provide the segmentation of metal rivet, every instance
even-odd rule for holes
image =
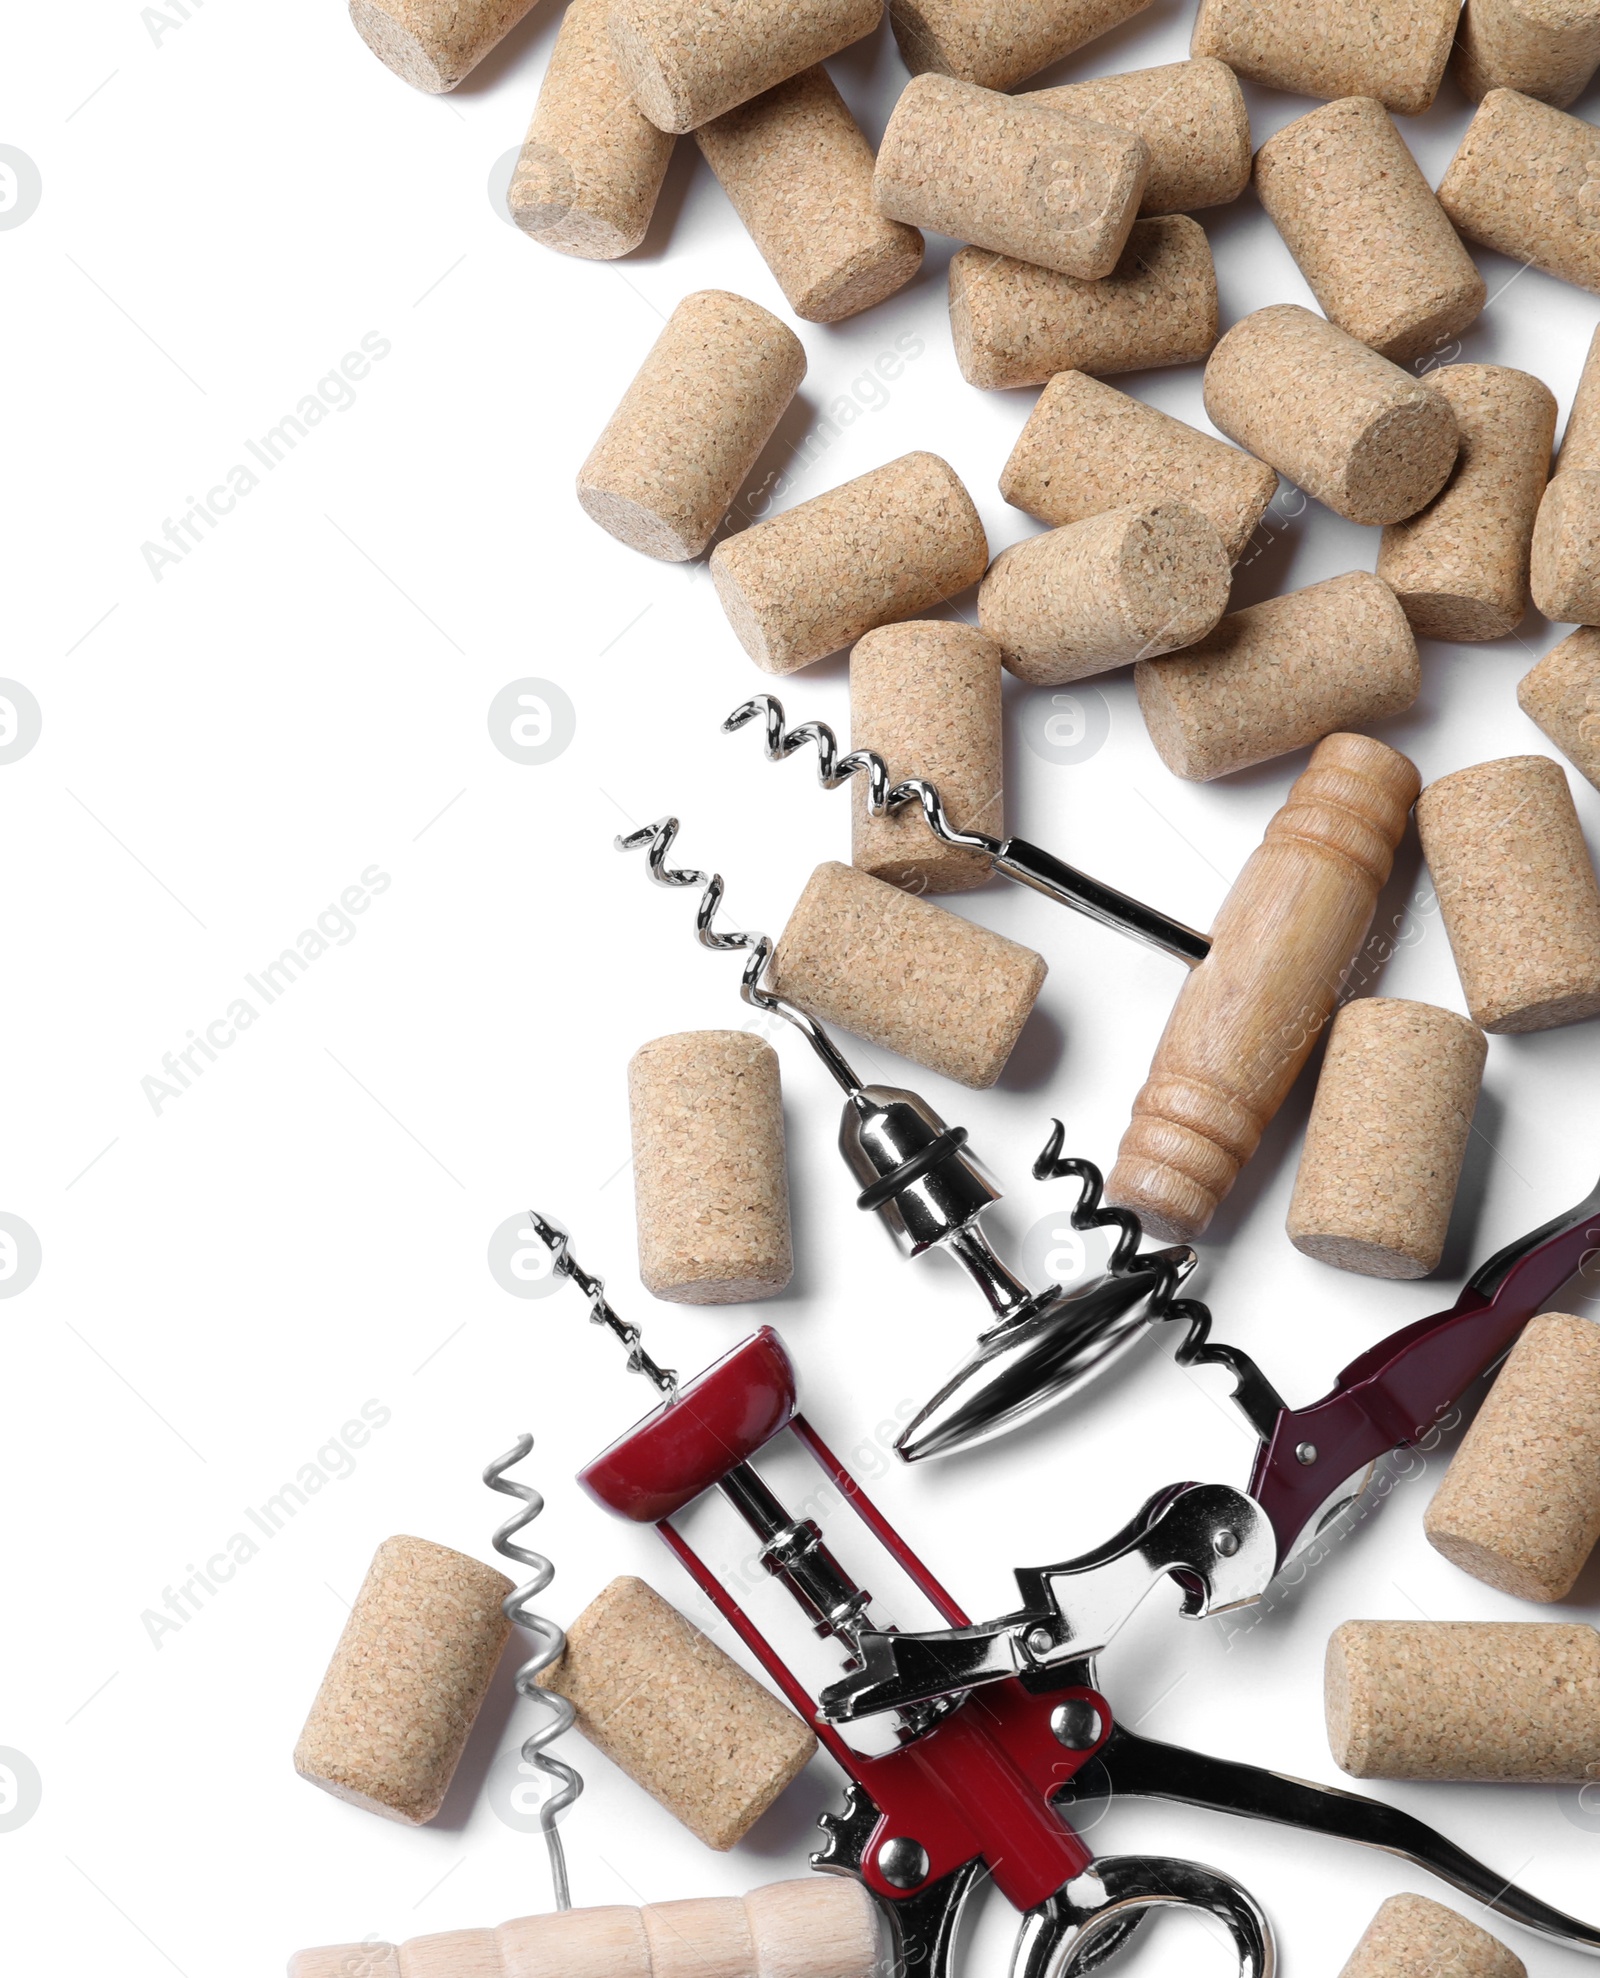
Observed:
[[[1317,1462],[1319,1453],[1315,1444],[1308,1442],[1303,1442],[1297,1446],[1295,1455],[1301,1465],[1309,1467]]]
[[[1215,1533],[1214,1546],[1217,1553],[1224,1558],[1230,1558],[1236,1555],[1240,1548],[1240,1540],[1238,1534],[1231,1529],[1224,1528]]]
[[[1027,1647],[1036,1656],[1046,1656],[1055,1645],[1054,1636],[1048,1628],[1040,1626],[1033,1629],[1027,1637]]]
[[[1057,1705],[1050,1715],[1050,1727],[1053,1735],[1060,1744],[1070,1750],[1087,1750],[1098,1742],[1103,1731],[1099,1711],[1087,1699],[1073,1699]]]
[[[895,1836],[885,1841],[879,1848],[876,1859],[878,1869],[885,1882],[896,1889],[907,1890],[915,1888],[927,1878],[930,1866],[927,1851],[911,1836]]]

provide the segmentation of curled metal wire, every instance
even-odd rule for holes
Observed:
[[[590,1302],[589,1322],[607,1328],[628,1350],[627,1370],[645,1376],[662,1393],[670,1397],[677,1392],[678,1378],[675,1370],[659,1367],[643,1347],[640,1327],[622,1318],[606,1299],[603,1279],[585,1270],[571,1253],[569,1233],[563,1225],[535,1210],[527,1211],[529,1223],[551,1254],[553,1273],[568,1278]],[[494,1485],[505,1490],[512,1486]]]
[[[540,1708],[542,1721],[521,1745],[524,1763],[557,1783],[540,1801],[539,1822],[547,1845],[556,1905],[562,1911],[572,1907],[564,1853],[555,1821],[576,1800],[583,1790],[583,1778],[571,1765],[548,1754],[544,1748],[572,1728],[575,1712],[568,1698],[539,1687],[535,1678],[562,1656],[567,1642],[563,1629],[551,1619],[533,1611],[531,1603],[552,1582],[553,1562],[533,1549],[514,1543],[515,1535],[540,1515],[546,1506],[542,1495],[528,1483],[509,1479],[504,1473],[524,1459],[534,1447],[533,1435],[523,1433],[512,1448],[485,1467],[482,1480],[491,1489],[518,1499],[521,1507],[497,1528],[491,1541],[496,1552],[530,1569],[531,1576],[504,1598],[502,1609],[507,1619],[533,1636],[539,1645],[517,1670],[514,1686],[523,1697]]]

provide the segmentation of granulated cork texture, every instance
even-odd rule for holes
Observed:
[[[541,1686],[570,1699],[583,1736],[707,1845],[723,1851],[733,1848],[804,1767],[817,1748],[815,1736],[799,1718],[646,1584],[632,1576],[613,1580],[567,1630],[566,1655],[537,1679]]]
[[[951,823],[958,829],[1004,837],[1001,654],[992,640],[964,625],[915,620],[870,632],[856,645],[850,659],[850,743],[852,750],[870,749],[883,756],[893,781],[919,777],[937,788]],[[967,890],[985,882],[993,864],[988,854],[945,844],[934,836],[916,802],[876,818],[867,814],[865,778],[852,778],[852,864],[874,877],[912,892],[944,893]]]
[[[1530,579],[1534,601],[1543,613],[1557,622],[1600,623],[1600,334],[1592,338],[1563,437],[1555,476],[1541,501],[1533,531]]]
[[[1398,363],[1444,350],[1482,311],[1486,285],[1383,105],[1370,97],[1352,97],[1326,105],[1279,130],[1258,152],[1254,168],[1259,197],[1328,318],[1360,341]]]
[[[1600,790],[1600,630],[1583,626],[1560,643],[1523,678],[1518,687],[1518,701],[1523,710],[1590,783]]]
[[[517,226],[546,245],[583,258],[613,259],[631,252],[645,237],[675,140],[645,119],[634,105],[613,55],[607,30],[609,0],[570,0],[552,51],[531,124],[515,168],[507,206]]]
[[[1151,158],[1140,210],[1144,216],[1183,213],[1229,203],[1243,193],[1251,172],[1251,135],[1246,106],[1235,73],[1219,60],[1199,59],[1074,83],[1039,92],[1039,99],[1074,114],[1133,131],[1146,143]]]
[[[1356,0],[1201,0],[1191,39],[1191,54],[1219,58],[1244,78],[1267,87],[1327,100],[1370,95],[1396,114],[1417,115],[1433,104],[1451,48],[1459,11],[1458,0],[1388,0],[1381,8]]]
[[[915,451],[719,543],[709,563],[717,594],[739,641],[760,668],[784,675],[844,647],[872,629],[926,612],[979,580],[989,560],[986,535],[970,497],[955,471],[936,454]]]
[[[1299,1251],[1337,1268],[1384,1279],[1419,1279],[1435,1269],[1441,1256],[1477,1100],[1488,1040],[1461,1015],[1423,1003],[1389,998],[1366,998],[1347,1003],[1334,1020],[1314,1099],[1287,1218],[1289,1239]]]
[[[1411,1893],[1388,1898],[1380,1907],[1338,1978],[1526,1978],[1526,1967],[1504,1944],[1474,1923],[1438,1903]]]
[[[882,0],[812,0],[803,8],[784,0],[741,0],[737,9],[717,0],[611,0],[610,34],[620,66],[641,112],[665,132],[686,133],[800,73],[871,32],[882,17]]]
[[[1330,1749],[1339,1767],[1356,1778],[1458,1782],[1586,1783],[1594,1780],[1600,1756],[1600,1636],[1590,1627],[1575,1624],[1347,1621],[1330,1638],[1325,1669],[1325,1704]]]
[[[804,350],[788,327],[756,303],[723,290],[692,293],[678,305],[578,474],[578,500],[592,520],[631,547],[664,561],[688,561],[703,553],[806,373]]]
[[[1115,269],[1139,209],[1149,165],[1149,151],[1134,133],[1054,109],[1044,94],[1014,98],[945,76],[926,74],[914,78],[901,94],[881,141],[874,178],[874,196],[880,213],[914,226],[931,228],[976,246],[1081,279],[1098,280]]]
[[[1455,81],[1469,100],[1476,102],[1494,88],[1510,88],[1559,109],[1567,109],[1584,90],[1600,62],[1600,13],[1590,0],[1467,0],[1459,25],[1451,70]]]
[[[438,1813],[511,1627],[500,1607],[514,1584],[498,1571],[468,1556],[418,1538],[397,1536],[379,1545],[294,1750],[296,1772],[335,1796],[406,1824],[424,1824]]]
[[[1141,10],[1150,0],[890,0],[891,24],[904,61],[913,74],[935,71],[1001,91],[1046,67]]]
[[[1342,330],[1298,305],[1271,305],[1243,318],[1217,344],[1204,373],[1204,402],[1208,415],[1223,432],[1347,519],[1368,524],[1401,521],[1426,504],[1444,485],[1459,447],[1455,418],[1447,400]]]
[[[1045,981],[1044,958],[1008,938],[842,864],[826,863],[817,867],[788,921],[773,958],[770,985],[813,1015],[964,1085],[981,1090],[996,1082]]]
[[[979,591],[979,627],[1000,645],[1007,670],[1033,685],[1058,685],[1189,644],[1211,630],[1225,609],[1232,574],[1227,552],[1215,529],[1199,511],[1177,501],[1146,508],[1119,508],[1021,542],[998,557]]]
[[[1179,500],[1203,514],[1220,535],[1231,563],[1240,558],[1277,488],[1276,471],[1246,453],[1081,372],[1069,369],[1054,376],[1040,395],[1000,475],[1000,491],[1008,502],[1059,528],[1114,508],[1153,506],[1165,500]]]
[[[652,1296],[694,1305],[732,1304],[772,1296],[789,1284],[793,1264],[779,1062],[771,1046],[746,1031],[700,1031],[657,1038],[635,1053],[628,1070],[635,1205],[641,1279]]]
[[[452,90],[531,9],[532,0],[350,0],[350,18],[358,33],[382,62],[410,85],[432,94]]]
[[[1218,335],[1218,291],[1210,245],[1203,229],[1186,215],[1136,221],[1117,267],[1101,281],[1080,280],[1017,260],[966,247],[951,260],[949,281],[951,327],[958,365],[968,384],[994,389],[1045,383],[1059,371],[1075,369],[1097,377],[1198,361],[1212,350]]]
[[[1600,1012],[1600,894],[1565,774],[1545,756],[1517,756],[1488,761],[1446,776],[1425,788],[1415,808],[1419,832],[1470,1013],[1489,1032],[1530,1032],[1581,1020]]]
[[[1600,1324],[1568,1314],[1546,1313],[1531,1321],[1508,1358],[1427,1511],[1424,1530],[1433,1547],[1477,1579],[1524,1599],[1551,1603],[1569,1595],[1600,1539]]]
[[[696,130],[696,141],[796,314],[805,320],[836,323],[892,295],[915,275],[923,258],[923,237],[913,228],[882,217],[872,201],[874,155],[825,69],[818,65]]]
[[[1190,780],[1210,780],[1306,746],[1339,730],[1360,729],[1411,706],[1421,687],[1416,643],[1400,605],[1386,583],[1365,572],[1353,572],[1230,614],[1189,649],[1168,658],[1140,661],[1133,679],[1151,741],[1170,770]]]
[[[1600,129],[1510,89],[1500,88],[1486,94],[1438,188],[1438,199],[1458,231],[1468,240],[1493,249],[1592,292],[1600,292],[1600,227],[1596,226],[1595,184],[1600,181]]]

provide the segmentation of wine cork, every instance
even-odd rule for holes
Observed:
[[[1251,136],[1247,109],[1235,73],[1220,61],[1202,58],[1079,82],[1038,92],[1038,98],[1070,113],[1134,132],[1145,142],[1151,158],[1139,212],[1145,216],[1184,213],[1229,203],[1243,193],[1251,172]]]
[[[1535,605],[1551,621],[1586,625],[1600,621],[1600,471],[1567,468],[1552,478],[1540,502],[1532,537],[1530,563],[1530,589]]]
[[[1584,627],[1571,634],[1542,659],[1519,683],[1518,700],[1523,710],[1590,783],[1600,790],[1600,630]]]
[[[881,301],[905,285],[920,268],[924,242],[917,230],[880,216],[872,200],[873,153],[824,67],[815,66],[697,129],[695,139],[796,314],[806,321],[839,322]]]
[[[1201,0],[1191,39],[1191,54],[1220,58],[1246,81],[1323,100],[1369,95],[1395,114],[1417,115],[1430,107],[1438,90],[1452,43],[1459,9],[1458,0],[1390,0],[1380,9],[1358,0],[1276,0],[1268,7],[1255,0]]]
[[[1125,1129],[1107,1191],[1108,1202],[1139,1214],[1148,1233],[1164,1242],[1191,1240],[1203,1231],[1293,1084],[1331,1011],[1367,932],[1420,780],[1407,758],[1368,736],[1339,733],[1321,741],[1232,887],[1213,926],[1210,952],[1185,980]]]
[[[1495,250],[1591,292],[1600,292],[1600,242],[1595,189],[1600,180],[1600,129],[1510,89],[1495,88],[1485,96],[1439,186],[1438,199],[1455,227],[1468,240]]]
[[[421,1539],[397,1535],[379,1545],[295,1747],[294,1766],[300,1776],[341,1799],[397,1821],[420,1826],[438,1814],[511,1627],[500,1606],[514,1586],[502,1573],[470,1557]]]
[[[1502,1942],[1449,1908],[1411,1893],[1388,1898],[1379,1908],[1338,1978],[1527,1978],[1526,1967]]]
[[[814,1734],[798,1717],[658,1594],[635,1577],[614,1579],[567,1630],[566,1653],[536,1681],[572,1702],[578,1727],[589,1741],[709,1847],[724,1851],[734,1847],[805,1766],[817,1748]]]
[[[715,0],[611,0],[610,34],[619,65],[640,111],[663,131],[684,134],[791,78],[873,31],[881,18],[883,0],[814,0],[800,9],[783,0],[742,0],[736,9]]]
[[[1111,273],[1121,256],[1141,201],[1149,164],[1149,150],[1136,134],[1050,107],[1043,95],[1016,98],[931,72],[912,78],[897,102],[878,150],[873,191],[879,210],[890,218],[939,231],[973,245],[1081,279],[1097,280]]]
[[[1150,0],[890,0],[891,24],[904,61],[914,75],[930,71],[963,79],[996,90],[1006,90],[1144,9]]]
[[[1054,375],[1037,401],[1002,471],[999,484],[1003,498],[1055,527],[1067,526],[1114,508],[1145,507],[1176,499],[1201,512],[1220,535],[1230,562],[1238,561],[1277,489],[1277,473],[1248,454],[1077,370]]]
[[[1340,1269],[1387,1280],[1427,1276],[1439,1264],[1477,1100],[1488,1041],[1477,1027],[1453,1012],[1419,1002],[1371,997],[1348,1003],[1335,1018],[1316,1091],[1287,1218],[1289,1240],[1303,1253]]]
[[[789,329],[759,305],[723,290],[694,292],[679,303],[582,467],[577,480],[578,500],[592,520],[629,546],[661,560],[688,561],[703,553],[798,387],[806,368],[803,347]]]
[[[830,862],[817,866],[784,929],[771,964],[771,986],[811,1014],[968,1087],[986,1089],[999,1077],[1044,983],[1044,958],[1016,942],[847,866]]]
[[[1515,1345],[1424,1516],[1424,1532],[1435,1549],[1477,1579],[1519,1598],[1548,1603],[1566,1598],[1600,1540],[1600,1324],[1572,1315],[1550,1311],[1533,1319]]]
[[[1020,261],[967,248],[953,256],[949,276],[949,305],[958,368],[969,384],[992,389],[1041,384],[1065,369],[1106,376],[1203,360],[1217,342],[1218,298],[1214,263],[1204,229],[1183,214],[1135,222],[1123,255],[1110,275],[1099,281],[1080,280]]]
[[[852,750],[872,749],[883,757],[894,782],[917,777],[935,786],[955,829],[1004,836],[1001,653],[992,640],[964,625],[917,620],[872,631],[857,644],[850,659],[850,729]],[[986,853],[944,844],[932,834],[917,803],[877,817],[868,814],[863,777],[853,778],[852,864],[877,879],[912,892],[944,893],[967,890],[985,882],[993,863]]]
[[[1175,500],[1152,506],[1116,508],[1019,543],[1000,555],[979,588],[979,627],[1000,645],[1007,669],[1032,685],[1059,685],[1189,644],[1213,629],[1225,608],[1231,579],[1230,559],[1218,533],[1199,511]]]
[[[1382,355],[1400,363],[1441,349],[1480,315],[1487,293],[1484,281],[1383,105],[1370,96],[1353,96],[1324,106],[1280,129],[1257,153],[1254,172],[1261,201],[1329,320]]]
[[[718,1305],[770,1297],[789,1284],[793,1267],[779,1061],[771,1046],[746,1031],[702,1031],[660,1037],[637,1050],[628,1067],[635,1202],[641,1280],[654,1297],[685,1304]]]
[[[862,1882],[853,1876],[809,1876],[756,1889],[744,1897],[696,1898],[632,1907],[622,1905],[541,1913],[508,1921],[494,1929],[449,1931],[395,1945],[367,1941],[300,1951],[291,1958],[287,1978],[556,1978],[746,1978],[870,1978],[893,1965],[893,1950],[886,1920]]]
[[[1559,470],[1600,470],[1600,327],[1592,335],[1569,415],[1558,461]]]
[[[658,130],[635,108],[612,52],[607,27],[609,0],[569,0],[540,90],[532,121],[515,166],[507,207],[518,228],[559,251],[585,258],[613,259],[633,251],[646,235],[673,146],[673,137]]]
[[[1402,521],[1425,505],[1442,488],[1456,457],[1459,435],[1449,401],[1337,327],[1298,305],[1270,305],[1242,319],[1220,340],[1205,368],[1203,403],[1218,428],[1344,517],[1367,524]]]
[[[716,591],[737,637],[757,665],[771,674],[787,674],[852,643],[869,630],[926,612],[978,581],[988,562],[987,539],[972,500],[954,470],[936,454],[914,451],[719,543],[709,562]]]
[[[1575,1624],[1347,1621],[1330,1637],[1325,1668],[1325,1706],[1331,1754],[1342,1770],[1357,1778],[1459,1782],[1583,1783],[1600,1775],[1600,1634]]]
[[[1518,626],[1528,606],[1530,554],[1534,525],[1547,477],[1556,417],[1556,401],[1543,383],[1525,372],[1500,366],[1454,364],[1430,372],[1429,384],[1450,402],[1461,440],[1456,466],[1441,493],[1415,516],[1384,529],[1376,571],[1393,589],[1416,633],[1464,643],[1506,637]]]
[[[1590,0],[1467,0],[1460,22],[1451,69],[1459,88],[1474,103],[1494,88],[1509,88],[1561,110],[1569,107],[1584,90],[1600,63],[1600,13]]]
[[[400,78],[428,94],[450,92],[530,10],[534,0],[350,0],[351,22],[373,53]]]
[[[1397,599],[1382,579],[1358,570],[1232,613],[1184,651],[1169,658],[1141,660],[1133,675],[1140,708],[1155,749],[1172,773],[1193,781],[1212,780],[1309,745],[1338,730],[1365,728],[1412,705],[1420,690],[1420,668],[1414,636]]]
[[[1600,1013],[1600,895],[1565,774],[1545,756],[1517,756],[1488,761],[1455,772],[1427,786],[1416,807],[1420,836],[1470,1013],[1485,1031],[1520,1033],[1564,1025]]]

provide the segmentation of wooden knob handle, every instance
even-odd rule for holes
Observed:
[[[1332,1009],[1361,945],[1421,780],[1409,760],[1384,744],[1358,734],[1335,734],[1321,741],[1226,898],[1213,928],[1211,953],[1187,978],[1156,1049],[1149,1077],[1136,1099],[1107,1191],[1110,1202],[1137,1212],[1152,1235],[1184,1241],[1201,1233],[1289,1090]]]
[[[884,1921],[866,1888],[852,1878],[826,1876],[770,1884],[742,1898],[693,1899],[635,1908],[617,1905],[519,1918],[492,1929],[464,1930],[415,1939],[405,1944],[346,1944],[299,1951],[290,1960],[287,1978],[871,1978],[888,1955]]]

